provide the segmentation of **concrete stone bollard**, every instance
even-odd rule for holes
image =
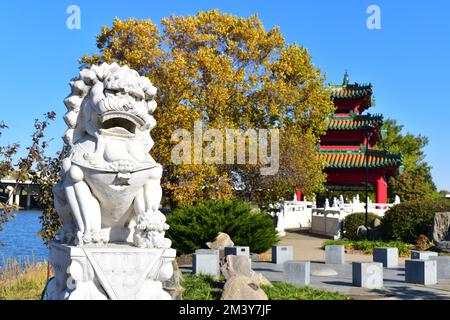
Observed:
[[[276,264],[282,264],[287,261],[292,260],[293,260],[293,247],[291,246],[273,246],[272,249],[272,262]]]
[[[437,262],[434,260],[421,260],[415,259],[417,260],[405,260],[405,282],[410,283],[426,285],[430,285],[437,284]]]
[[[427,260],[428,259],[431,257],[435,256],[439,256],[437,252],[427,251],[423,251],[411,250],[411,259]]]
[[[369,262],[365,263],[357,262],[352,262],[352,282],[354,286],[370,289],[379,289],[383,287],[383,264],[379,262]]]
[[[328,264],[344,264],[345,262],[345,249],[343,245],[331,245],[325,247],[325,263]]]
[[[224,255],[225,257],[229,255],[244,256],[245,256],[248,258],[250,258],[250,248],[247,246],[235,246],[231,247],[225,247],[224,250]]]
[[[283,266],[284,270],[284,278],[286,282],[295,285],[309,285],[310,281],[310,270],[311,270],[309,261],[286,261]]]
[[[432,256],[428,258],[430,259],[428,260],[433,260],[437,262],[437,278],[440,279],[450,279],[450,256]]]
[[[381,262],[385,268],[391,268],[398,267],[398,248],[391,248],[384,247],[382,248],[374,248],[373,253],[373,262]]]
[[[219,250],[211,249],[199,249],[193,254],[192,271],[193,274],[203,274],[207,275],[216,276],[220,275],[219,262]]]

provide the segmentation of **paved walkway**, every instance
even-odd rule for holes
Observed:
[[[324,241],[329,240],[329,238],[326,238],[309,234],[307,231],[295,231],[291,232],[287,232],[285,237],[281,238],[279,245],[292,245],[294,250],[294,259],[299,260],[314,261],[321,262],[325,261],[325,252],[322,248]],[[372,262],[372,256],[363,254],[346,254],[346,262]],[[404,265],[405,258],[399,258],[399,265],[402,266]]]
[[[310,286],[333,291],[337,291],[358,300],[424,300],[450,300],[450,279],[438,279],[438,285],[426,286],[405,283],[405,275],[404,266],[405,258],[400,258],[398,268],[383,269],[384,286],[381,290],[371,290],[359,288],[352,285],[352,266],[351,262],[368,262],[372,261],[372,255],[352,254],[346,254],[346,263],[342,265],[327,265],[324,263],[325,257],[325,253],[322,246],[326,238],[311,235],[304,231],[293,231],[286,234],[279,243],[281,245],[292,245],[294,250],[294,260],[302,260],[311,261],[311,273],[316,274],[317,269],[330,268],[337,272],[337,275],[331,276],[323,276],[311,275],[310,280]],[[260,272],[271,281],[284,281],[283,270],[283,265],[277,265],[270,262],[252,262],[253,271]],[[180,266],[181,272],[191,272],[191,265]]]
[[[426,286],[409,284],[404,282],[405,279],[404,266],[406,258],[399,258],[399,264],[398,268],[384,268],[383,272],[384,284],[384,288],[380,290],[372,290],[364,289],[352,286],[352,267],[351,262],[372,262],[372,255],[356,254],[346,254],[346,263],[343,265],[325,265],[325,252],[322,248],[323,244],[328,238],[312,235],[305,231],[294,231],[287,232],[285,237],[280,241],[279,245],[292,245],[294,250],[294,260],[302,260],[311,261],[311,273],[324,267],[331,268],[338,273],[336,276],[322,277],[312,275],[310,285],[314,287],[335,291],[348,295],[355,299],[368,299],[409,300],[421,299],[440,300],[450,300],[450,279],[438,279],[438,285]],[[265,262],[252,262],[252,268],[257,272],[262,272],[270,281],[283,281],[283,266]]]
[[[311,272],[326,268],[330,268],[338,273],[334,276],[310,276],[310,286],[327,290],[336,291],[349,296],[357,300],[371,300],[388,299],[411,300],[419,299],[434,300],[450,300],[450,279],[441,279],[437,285],[427,286],[409,284],[404,282],[405,276],[403,267],[393,268],[383,270],[384,288],[379,290],[370,290],[352,286],[352,266],[350,262],[343,265],[326,265],[322,262],[311,262]],[[256,272],[262,273],[265,277],[271,281],[284,281],[283,270],[283,265],[276,265],[272,263],[264,262],[252,262],[252,269]]]

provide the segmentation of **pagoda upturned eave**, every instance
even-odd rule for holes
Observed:
[[[358,150],[319,150],[319,158],[325,162],[327,168],[346,169],[365,168],[366,164],[366,155],[364,151]],[[370,168],[398,168],[402,163],[403,159],[402,154],[396,154],[385,151],[377,150],[369,150],[367,157],[367,166]]]
[[[383,122],[383,117],[381,114],[371,115],[370,114],[364,115],[353,115],[349,114],[347,115],[334,115],[328,118],[326,122],[327,130],[364,130],[368,127],[374,128],[378,128],[382,126]]]
[[[351,99],[360,98],[368,96],[372,96],[373,92],[372,84],[362,84],[354,83],[356,84],[339,85],[331,84],[329,85],[331,93],[331,97],[334,99]]]
[[[348,111],[359,112],[360,115],[366,110],[374,106],[375,106],[375,99],[373,96],[373,88],[371,83],[365,84],[360,84],[356,83],[352,84],[349,83],[349,77],[347,72],[344,76],[343,83],[339,85],[333,84],[329,84],[329,89],[330,95],[338,111]]]

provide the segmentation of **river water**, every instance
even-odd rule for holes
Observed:
[[[48,250],[43,241],[37,234],[41,228],[39,217],[42,213],[37,210],[29,210],[25,211],[19,211],[13,219],[5,224],[3,229],[0,233],[0,243],[4,244],[0,248],[0,267],[3,263],[3,258],[12,258],[23,262],[27,257],[31,258],[33,255],[36,261],[44,260],[48,260]]]

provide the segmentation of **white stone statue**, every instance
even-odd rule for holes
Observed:
[[[50,244],[50,260],[55,272],[55,278],[48,286],[48,299],[170,299],[170,295],[163,290],[162,283],[173,275],[172,261],[175,257],[175,249],[170,249],[171,241],[163,236],[169,227],[165,222],[166,218],[159,210],[162,193],[160,183],[162,168],[148,153],[154,144],[149,131],[157,124],[152,114],[156,107],[155,96],[157,90],[146,77],[142,77],[130,67],[104,63],[81,71],[79,77],[70,82],[72,92],[64,101],[68,111],[64,117],[68,128],[63,138],[66,144],[66,152],[60,173],[61,181],[53,188],[55,208],[62,221],[62,227],[58,232],[56,241]]]
[[[337,208],[338,206],[338,199],[335,197],[333,197],[332,209],[333,208]]]
[[[111,65],[105,63],[81,71],[79,77],[71,82],[72,93],[65,101],[68,111],[64,118],[68,126],[64,139],[69,149],[67,156],[62,163],[61,182],[54,187],[55,207],[63,223],[59,236],[62,243],[80,245],[90,243],[124,242],[128,240],[138,247],[157,248],[169,248],[171,244],[170,240],[164,238],[164,231],[169,228],[165,223],[165,216],[158,210],[162,193],[160,185],[162,167],[154,161],[149,152],[154,143],[149,133],[156,123],[151,113],[156,109],[155,95],[157,90],[146,77],[142,77],[135,71],[125,66],[121,67],[115,63]]]

